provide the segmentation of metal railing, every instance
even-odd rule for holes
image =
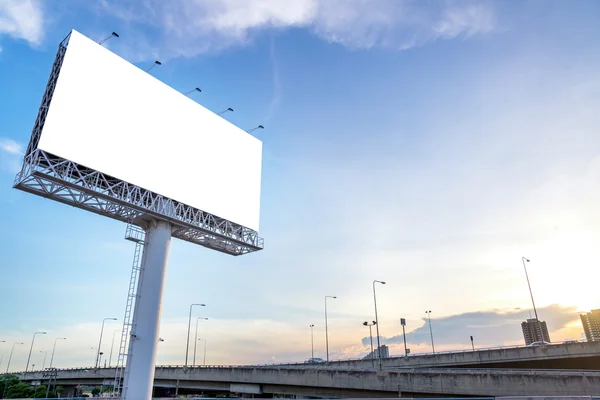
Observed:
[[[516,368],[510,369],[480,368],[419,368],[391,369],[387,368],[388,372],[393,372],[405,374],[431,374],[436,375],[447,374],[458,375],[462,374],[491,375],[533,375],[556,376],[584,376],[595,377],[600,376],[600,370],[566,369],[520,369]],[[187,367],[180,365],[163,365],[161,366],[156,366],[156,370],[207,370],[214,369],[218,370],[235,369],[280,369],[275,366],[266,366],[214,365]],[[111,375],[103,374],[113,372],[115,367],[107,368],[74,368],[56,369],[57,372],[89,372],[98,375],[98,377],[106,377]],[[368,367],[345,367],[344,370],[355,371],[376,371],[378,368]],[[34,376],[44,372],[42,371],[29,371],[26,373],[23,371],[9,373],[16,375]],[[315,368],[324,371],[333,370],[340,370],[329,368],[323,365],[323,368]]]
[[[341,363],[357,361],[371,361],[360,358],[349,358],[347,359],[341,359],[323,363],[310,363],[294,361],[268,364],[240,365],[209,365],[187,366],[186,369],[217,368],[264,368],[298,366],[313,368],[326,368]],[[539,348],[543,347],[530,347],[521,345],[519,346],[500,346],[474,349],[452,350],[430,353],[417,353],[386,358],[384,360],[424,357],[436,356],[440,354],[455,354],[499,350],[518,349]],[[545,346],[548,347],[562,345],[568,345],[588,343],[596,343],[600,341],[577,340],[579,341],[572,341],[556,343],[552,343]],[[86,370],[95,371],[97,368],[93,367],[78,367],[58,369],[61,371],[77,371]],[[184,368],[184,365],[157,365],[156,368]],[[536,369],[532,371],[580,371],[578,370],[566,370]],[[422,368],[406,368],[402,370],[409,371],[413,369],[418,370],[425,370],[429,368],[426,367]],[[373,368],[363,367],[365,368],[350,366],[339,366],[343,367],[359,368],[368,370]],[[24,370],[20,372],[12,372],[8,374],[24,374]],[[42,372],[41,370],[35,371],[30,370],[28,374],[36,372]],[[506,369],[488,369],[494,371],[501,371]],[[430,368],[433,370],[442,370],[445,368]],[[393,367],[383,367],[386,369],[396,369]],[[519,371],[519,369],[509,369],[509,371]],[[469,369],[461,368],[460,370],[464,371]],[[593,370],[580,370],[583,371],[595,371]],[[109,370],[114,368],[106,368]],[[480,371],[481,369],[475,369]]]

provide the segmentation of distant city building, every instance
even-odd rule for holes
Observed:
[[[389,358],[389,349],[387,345],[383,345],[380,347],[381,351],[381,358]],[[362,359],[371,359],[373,358],[378,359],[379,357],[379,348],[377,348]]]
[[[536,342],[551,342],[548,331],[546,322],[535,319],[528,319],[521,324],[524,338],[526,346]]]
[[[600,340],[600,308],[584,314],[580,314],[581,321],[584,329],[585,335],[587,340]]]

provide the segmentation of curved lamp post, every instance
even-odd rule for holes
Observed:
[[[196,323],[195,335],[194,344],[193,364],[193,366],[196,366],[196,346],[198,339],[197,335],[198,331],[198,324],[199,320],[208,320],[208,318],[202,317],[198,317]]]
[[[378,316],[377,309],[376,294],[375,287],[375,283],[379,283],[383,285],[387,284],[386,283],[385,281],[374,280],[373,283],[374,307],[375,305],[375,319],[376,325],[378,353],[379,365],[380,369],[382,368],[381,355],[380,335],[379,330]]]
[[[429,325],[431,338],[432,348],[433,353],[435,354],[435,350],[433,337],[431,321],[430,315],[432,311],[431,310],[427,310],[425,313],[428,315]]]
[[[116,318],[104,318],[102,324],[101,331],[97,353],[95,364],[95,368],[98,368],[99,364],[101,348],[102,339],[105,321],[110,320],[116,321],[118,319]]]
[[[200,306],[204,307],[205,305],[206,304],[194,303],[192,304],[191,304],[189,309],[188,330],[187,335],[186,350],[185,363],[185,367],[189,366],[188,365],[189,344],[190,335],[191,323],[192,308],[195,306]]]
[[[328,328],[327,319],[328,321],[327,312],[327,298],[331,298],[335,299],[338,297],[334,296],[325,296],[325,318],[326,338],[326,354],[327,362],[329,362],[329,356],[328,337]]]
[[[65,340],[67,339],[63,337],[59,337],[57,338],[56,338],[54,343],[52,352],[51,357],[49,368],[52,368],[53,363],[53,359],[55,354],[56,345],[58,340]]]
[[[27,373],[30,361],[32,351],[36,335],[38,334],[42,334],[44,335],[47,333],[45,332],[35,332],[32,339],[30,350],[27,362],[25,373]]]

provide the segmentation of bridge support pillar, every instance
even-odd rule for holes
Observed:
[[[146,227],[146,243],[144,249],[139,279],[126,367],[122,395],[122,400],[148,400],[152,398],[152,393],[155,370],[155,365],[162,305],[162,301],[168,255],[173,227],[168,222],[151,220]]]

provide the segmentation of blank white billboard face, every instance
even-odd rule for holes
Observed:
[[[38,146],[40,149],[249,228],[258,231],[259,221],[262,143],[257,139],[76,31],[72,31],[70,39]]]

